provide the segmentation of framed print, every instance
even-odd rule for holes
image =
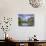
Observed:
[[[34,14],[18,14],[18,25],[21,26],[34,26]]]

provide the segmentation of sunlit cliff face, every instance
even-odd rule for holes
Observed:
[[[41,5],[41,0],[29,0],[29,1],[32,6],[32,7],[37,8]]]

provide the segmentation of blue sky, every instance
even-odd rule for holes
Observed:
[[[30,18],[34,15],[30,14],[20,14],[19,17],[20,17],[24,20],[28,20],[28,18]]]

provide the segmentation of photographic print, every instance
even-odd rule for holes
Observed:
[[[21,26],[34,26],[34,14],[18,14],[18,25]]]

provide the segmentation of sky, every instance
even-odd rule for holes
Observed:
[[[28,20],[28,18],[30,18],[34,15],[30,14],[20,14],[19,17],[24,20]]]

